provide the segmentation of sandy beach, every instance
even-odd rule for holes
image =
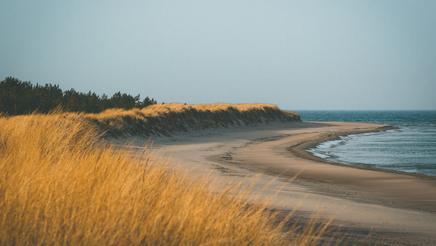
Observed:
[[[147,139],[141,138],[133,138],[117,140],[116,144],[129,148],[135,153],[139,153],[145,144],[152,142],[153,150],[157,155],[167,159],[173,167],[182,171],[192,178],[207,178],[218,191],[222,185],[239,183],[253,189],[252,202],[262,202],[268,199],[269,208],[285,212],[294,211],[295,216],[303,220],[313,216],[321,221],[332,220],[331,225],[332,231],[338,230],[342,231],[341,237],[348,239],[355,243],[367,244],[370,237],[372,244],[428,245],[436,243],[436,178],[330,163],[311,155],[306,149],[320,142],[343,135],[384,130],[387,126],[373,124],[332,122],[326,123],[307,122],[302,123],[275,124],[266,126],[212,130],[188,133],[172,137]]]

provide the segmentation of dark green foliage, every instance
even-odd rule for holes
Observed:
[[[90,91],[87,93],[78,92],[73,89],[62,91],[58,85],[49,84],[41,85],[38,84],[34,85],[29,82],[24,82],[12,77],[8,77],[0,82],[0,113],[8,115],[13,115],[26,114],[34,112],[46,113],[60,107],[63,111],[74,112],[84,112],[97,113],[109,108],[122,108],[126,109],[135,108],[141,108],[149,105],[156,104],[156,100],[147,97],[141,101],[140,95],[132,96],[125,93],[117,92],[111,98],[104,94],[100,96],[95,93]]]

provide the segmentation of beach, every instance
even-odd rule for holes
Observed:
[[[184,172],[193,179],[208,179],[214,188],[218,190],[225,185],[238,184],[253,190],[253,194],[250,198],[252,203],[268,201],[268,208],[281,211],[293,211],[296,217],[304,219],[315,217],[321,221],[331,221],[331,228],[343,231],[342,237],[349,237],[352,242],[365,244],[366,239],[371,237],[372,243],[394,243],[408,245],[426,245],[436,242],[436,179],[431,177],[367,168],[363,167],[330,163],[310,154],[306,150],[321,142],[339,137],[344,135],[386,130],[390,126],[366,123],[330,122],[326,123],[308,122],[280,123],[256,127],[243,127],[192,132],[165,138],[149,138],[133,137],[115,141],[114,144],[123,145],[134,153],[140,153],[144,145],[152,143],[153,153],[168,160],[169,165]]]

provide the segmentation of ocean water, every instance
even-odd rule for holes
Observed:
[[[300,111],[299,113],[304,121],[336,121],[369,122],[379,123],[392,125],[399,128],[382,132],[350,135],[339,139],[322,143],[308,151],[317,156],[335,162],[353,165],[362,165],[366,166],[412,173],[418,173],[432,176],[436,176],[436,111]]]

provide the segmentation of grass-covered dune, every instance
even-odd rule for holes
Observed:
[[[142,111],[147,117],[136,119],[141,122],[150,117],[163,117],[167,111],[162,106],[157,108],[123,112],[117,110],[100,115],[88,115],[69,113],[40,114],[0,118],[0,245],[296,245],[316,244],[320,231],[316,232],[312,228],[299,233],[287,229],[285,234],[284,224],[278,223],[275,214],[266,212],[263,206],[248,204],[243,195],[229,196],[235,192],[234,187],[218,192],[211,192],[206,181],[192,181],[165,167],[165,163],[146,152],[141,158],[133,158],[128,153],[100,143],[101,134],[98,128],[89,118],[110,122],[109,118],[124,116],[132,119]],[[246,115],[241,105],[238,112],[229,113],[229,122],[236,122],[237,118],[230,118],[233,113],[247,117],[262,115],[265,119],[292,119],[282,115],[268,116],[270,112],[278,113],[269,107],[265,112],[258,111],[252,116]],[[200,105],[186,111],[183,105],[180,116],[203,115]],[[210,113],[217,111],[221,117],[226,115],[220,106],[213,110],[207,107]],[[190,124],[187,118],[185,125],[198,124],[195,120],[202,121],[196,116]],[[128,121],[123,121],[119,131],[127,129]]]
[[[251,126],[274,122],[284,122],[301,121],[298,114],[281,110],[277,106],[268,104],[209,104],[197,105],[175,104],[159,104],[140,109],[125,110],[119,109],[110,109],[98,114],[88,114],[84,117],[89,120],[110,135],[117,136],[127,134],[143,135],[147,136],[152,135],[161,135],[168,136],[174,133],[215,128],[223,128],[239,126]]]

